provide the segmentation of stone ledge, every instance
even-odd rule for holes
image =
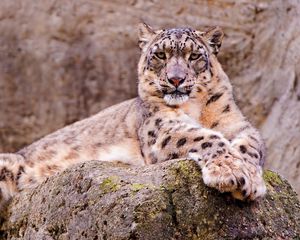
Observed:
[[[5,212],[1,227],[0,239],[56,239],[60,240],[71,239],[156,239],[250,239],[298,239],[300,235],[300,205],[296,194],[286,180],[271,171],[265,171],[265,179],[267,183],[268,193],[265,198],[255,202],[249,203],[240,202],[232,199],[228,194],[222,194],[215,190],[207,187],[203,184],[199,167],[191,160],[175,160],[159,164],[143,167],[137,167],[131,168],[125,165],[93,161],[78,165],[48,179],[37,188],[23,192],[12,200]]]

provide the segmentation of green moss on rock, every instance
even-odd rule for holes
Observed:
[[[278,185],[283,184],[283,182],[281,178],[278,174],[273,172],[269,170],[266,170],[264,173],[263,178],[264,176],[264,180],[272,185],[274,184],[274,183]]]
[[[146,186],[146,185],[138,183],[133,183],[131,186],[131,190],[135,192],[137,192],[142,189],[147,187]]]
[[[105,178],[101,184],[100,183],[100,188],[104,193],[108,193],[118,191],[121,187],[120,180],[118,176],[111,176],[106,178]]]

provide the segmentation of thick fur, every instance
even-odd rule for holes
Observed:
[[[57,131],[43,138],[14,154],[0,154],[0,195],[2,204],[20,190],[36,186],[46,178],[77,163],[91,160],[112,161],[119,161],[133,165],[144,165],[162,162],[172,159],[187,157],[194,159],[201,167],[205,184],[222,192],[231,192],[236,199],[249,199],[253,200],[264,195],[266,190],[262,175],[262,167],[265,157],[264,145],[258,131],[254,129],[241,113],[234,101],[230,81],[217,60],[216,56],[221,45],[223,34],[219,28],[213,28],[206,32],[202,32],[187,28],[168,29],[155,31],[143,23],[140,27],[140,36],[141,58],[138,66],[139,82],[138,86],[139,97],[111,107],[91,117],[75,123]]]

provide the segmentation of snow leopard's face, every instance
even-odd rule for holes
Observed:
[[[221,39],[223,35],[219,29],[215,29],[211,39],[207,39],[204,37],[206,33],[201,32],[188,28],[178,28],[155,31],[152,32],[148,26],[144,25],[140,38],[140,45],[142,49],[142,54],[139,66],[140,83],[149,85],[149,89],[153,89],[153,94],[161,96],[168,105],[179,105],[187,101],[193,94],[199,90],[198,86],[209,81],[211,77],[209,55],[217,52],[220,45],[219,39]]]

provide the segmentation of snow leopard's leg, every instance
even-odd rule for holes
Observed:
[[[231,194],[238,199],[255,199],[264,195],[266,191],[266,187],[263,178],[263,166],[265,159],[265,150],[264,143],[258,131],[247,121],[238,108],[233,99],[232,93],[229,91],[221,91],[219,88],[207,101],[203,110],[203,122],[214,130],[221,132],[230,142],[232,151],[236,157],[233,158],[232,165],[239,165],[239,168],[249,176],[250,182],[248,185],[244,178],[239,178],[239,187]],[[203,170],[204,178],[209,186],[216,187],[220,182],[221,177],[218,175],[214,176],[217,171],[219,174],[224,175],[225,169],[219,167],[222,162],[215,158],[212,162],[204,166]]]

